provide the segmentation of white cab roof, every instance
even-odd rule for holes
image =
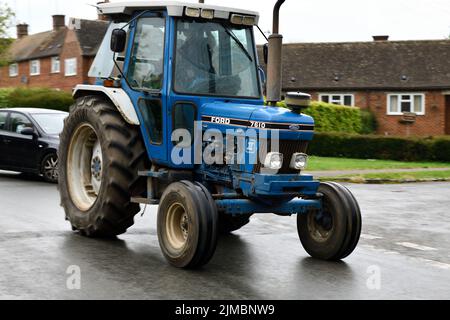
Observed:
[[[211,9],[215,10],[217,18],[229,19],[231,13],[246,15],[256,16],[256,23],[258,23],[259,15],[257,12],[233,8],[224,7],[205,4],[184,2],[168,1],[143,1],[139,2],[135,1],[128,1],[124,2],[104,3],[98,4],[98,13],[105,15],[113,15],[120,14],[131,15],[134,11],[156,9],[166,9],[169,16],[183,16],[185,7]]]

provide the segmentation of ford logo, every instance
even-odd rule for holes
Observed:
[[[298,125],[290,125],[289,128],[290,130],[299,131],[300,130],[300,126]]]

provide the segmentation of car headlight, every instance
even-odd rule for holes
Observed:
[[[307,165],[307,160],[308,156],[306,154],[302,153],[295,153],[291,159],[290,168],[300,170],[305,169]]]
[[[267,154],[267,155],[264,162],[264,167],[270,169],[274,170],[278,170],[282,168],[283,162],[283,156],[281,153],[275,152],[271,152]]]

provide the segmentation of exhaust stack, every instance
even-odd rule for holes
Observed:
[[[283,36],[279,32],[279,12],[281,7],[285,0],[278,0],[274,7],[273,16],[273,33],[269,37],[269,43],[267,73],[268,71],[267,82],[267,101],[270,105],[274,105],[281,100],[282,71],[282,42]]]

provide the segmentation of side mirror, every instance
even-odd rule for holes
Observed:
[[[110,47],[113,52],[118,53],[122,52],[125,50],[126,40],[127,34],[125,30],[121,29],[114,29],[111,36],[111,40]]]
[[[267,66],[268,63],[268,56],[269,50],[269,46],[267,43],[263,45],[263,53],[264,61]]]
[[[23,135],[28,136],[35,136],[36,134],[34,128],[26,127],[28,128],[24,128],[20,133]]]

